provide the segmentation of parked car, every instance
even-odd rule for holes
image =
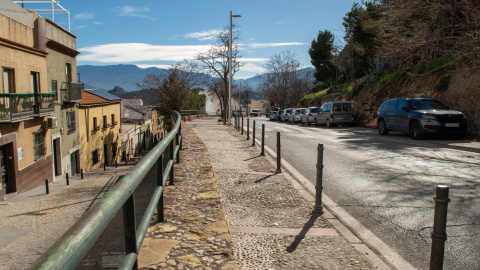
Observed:
[[[302,114],[301,120],[302,126],[305,122],[308,125],[310,125],[310,123],[314,123],[314,120],[320,108],[316,107],[308,107],[303,115]]]
[[[387,135],[390,130],[395,130],[408,132],[413,139],[422,139],[425,134],[448,134],[454,138],[461,138],[467,132],[467,121],[463,113],[455,110],[451,110],[445,105],[436,99],[430,98],[396,98],[384,102],[380,107],[377,112],[378,131],[380,135]]]
[[[336,125],[348,125],[353,124],[354,119],[354,115],[353,115],[351,103],[348,101],[334,101],[332,102],[328,102],[322,105],[322,110],[318,112],[317,116],[313,119],[316,126],[319,124],[325,124],[328,128]]]
[[[261,111],[258,109],[253,109],[250,114],[250,116],[261,116]]]
[[[269,117],[270,122],[271,121],[275,121],[277,120],[278,112],[279,111],[272,111],[272,112]]]
[[[283,109],[281,116],[280,114],[280,121],[284,122],[288,121],[289,116],[292,112],[293,108]]]
[[[279,122],[281,121],[281,116],[283,115],[284,111],[285,110],[278,110],[277,113],[276,121]]]
[[[294,122],[292,123],[300,122],[301,120],[302,114],[303,116],[306,110],[305,108],[299,108],[301,109],[296,109],[292,110],[292,112],[289,116],[288,120],[290,123]]]
[[[274,111],[269,111],[266,113],[266,117],[269,118],[270,118],[270,116],[273,112],[274,114]]]

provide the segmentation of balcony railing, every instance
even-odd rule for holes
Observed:
[[[35,95],[32,93],[2,93],[0,96],[0,122],[15,122],[24,120],[29,118],[33,118],[35,111]]]
[[[67,82],[63,82],[60,90],[61,92],[61,101],[67,103],[71,103],[80,102],[82,99],[81,94],[82,84],[78,83]]]
[[[0,96],[0,122],[16,122],[26,120],[35,117],[42,117],[54,114],[55,108],[53,102],[55,94],[53,93],[2,93]]]
[[[55,110],[54,103],[55,94],[53,93],[35,93],[37,104],[35,111],[36,116],[45,117],[43,116],[48,116],[54,114]]]

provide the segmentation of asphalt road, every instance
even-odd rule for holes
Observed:
[[[478,254],[480,247],[480,154],[430,146],[422,142],[413,141],[405,134],[396,134],[385,136],[360,128],[337,127],[329,129],[324,126],[304,125],[273,122],[262,116],[253,118],[256,122],[256,139],[261,137],[261,124],[265,124],[266,128],[265,144],[271,149],[276,150],[276,132],[281,131],[282,157],[314,184],[316,175],[317,147],[319,143],[324,144],[324,193],[342,207],[416,268],[429,269],[432,227],[433,223],[435,186],[440,185],[449,185],[451,201],[448,206],[447,235],[444,269],[480,269],[480,261]]]

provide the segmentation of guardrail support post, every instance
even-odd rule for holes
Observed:
[[[281,167],[281,152],[280,135],[281,137],[280,132],[277,132],[277,167],[275,173],[280,173],[282,172]]]
[[[104,161],[104,171],[106,171],[106,161]]]
[[[179,145],[180,140],[179,137],[179,133],[177,132],[175,136],[175,139],[176,145]],[[180,151],[178,151],[176,155],[176,159],[177,163],[180,163]],[[180,147],[179,148],[180,150]]]
[[[261,151],[260,155],[263,156],[265,156],[265,150],[264,152],[265,144],[265,124],[262,124],[262,132],[261,147]]]
[[[169,176],[169,185],[173,185],[174,183],[174,163],[172,163],[172,167]],[[174,161],[174,147],[173,140],[172,140],[169,147],[170,147],[170,160]]]
[[[179,142],[180,147],[179,150],[182,150],[182,145],[183,141],[182,143],[183,140],[180,139],[182,139],[182,135],[181,128],[182,128],[181,123],[181,118],[180,120],[180,124],[178,132],[179,134],[180,144]]]
[[[163,179],[163,175],[164,171],[163,167],[164,163],[163,160],[164,154],[161,154],[159,158],[156,163],[156,173],[157,187],[164,186]],[[157,222],[164,222],[164,192],[163,190],[159,200],[157,204]]]
[[[242,115],[242,120],[241,131],[241,135],[244,135],[244,118]]]
[[[446,229],[447,217],[447,213],[448,203],[450,202],[449,195],[449,186],[439,185],[436,188],[436,196],[434,197],[435,205],[434,217],[433,232],[431,236],[432,240],[431,252],[430,263],[430,270],[439,270],[443,269],[445,243],[447,239]]]
[[[249,134],[249,118],[247,118],[247,140],[249,140],[250,139]]]
[[[83,180],[84,177],[83,172],[83,167],[81,170],[81,179]]]
[[[118,162],[119,161],[115,160],[115,168],[118,168]]]
[[[127,255],[131,253],[137,253],[136,238],[135,214],[134,197],[132,193],[125,203],[122,208],[123,217],[124,237],[124,242],[125,254]],[[138,260],[134,263],[133,269],[138,269]]]
[[[254,119],[253,123],[252,136],[252,146],[255,146],[255,125],[256,121]]]
[[[316,164],[317,170],[316,181],[315,190],[316,188],[315,204],[313,212],[319,214],[323,214],[322,203],[323,181],[323,153],[324,149],[323,144],[318,144],[317,151],[317,166]]]
[[[237,117],[235,114],[234,119],[234,129],[237,129]]]
[[[45,182],[46,194],[49,194],[49,186],[48,179],[45,179]]]
[[[67,172],[66,175],[66,185],[69,185],[69,176]]]

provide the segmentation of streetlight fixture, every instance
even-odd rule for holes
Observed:
[[[228,89],[229,93],[229,102],[228,106],[229,112],[228,110],[229,125],[231,125],[231,116],[232,112],[231,108],[232,94],[232,17],[241,17],[241,15],[232,15],[232,11],[230,11],[229,15],[229,60],[228,58],[229,64],[228,62],[229,70],[229,85]]]

